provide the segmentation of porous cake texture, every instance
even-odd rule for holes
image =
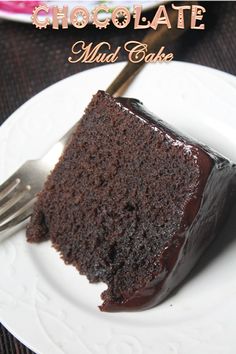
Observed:
[[[152,307],[164,299],[188,274],[204,250],[211,242],[224,220],[229,204],[233,180],[236,174],[235,167],[226,159],[207,148],[199,145],[182,136],[146,110],[138,100],[123,98],[114,98],[100,90],[92,99],[58,163],[48,178],[42,191],[38,197],[30,223],[27,230],[27,239],[31,242],[39,242],[50,239],[53,245],[60,253],[66,264],[72,264],[92,282],[105,282],[109,288],[102,294],[103,303],[99,308],[104,311],[115,311],[145,309]]]

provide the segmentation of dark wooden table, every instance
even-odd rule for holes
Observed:
[[[130,26],[123,30],[115,29],[111,26],[101,32],[91,25],[79,31],[72,27],[67,30],[52,31],[52,29],[39,31],[29,24],[23,24],[5,21],[0,21],[0,125],[4,122],[18,107],[43,89],[60,80],[76,73],[92,68],[95,64],[71,64],[66,61],[72,44],[81,38],[87,42],[112,41],[114,47],[122,44],[129,40],[141,40],[145,34],[145,30],[133,30]],[[205,17],[206,31],[190,31],[185,34],[175,43],[168,45],[168,51],[174,51],[175,60],[197,63],[211,67],[236,75],[236,2],[231,1],[227,2],[201,2],[207,10]],[[0,323],[0,354],[26,354],[33,353],[15,338]],[[126,60],[126,54],[122,52],[118,60]],[[146,15],[151,17],[154,11],[150,11]]]

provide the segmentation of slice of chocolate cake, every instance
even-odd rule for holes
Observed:
[[[38,198],[27,232],[28,241],[35,242],[50,239],[55,248],[59,251],[66,264],[72,264],[92,282],[104,281],[109,287],[102,295],[104,302],[99,308],[104,311],[115,311],[145,309],[152,307],[164,299],[187,275],[203,252],[213,239],[224,220],[229,203],[233,180],[236,174],[236,169],[229,161],[207,148],[201,146],[180,135],[162,121],[147,112],[138,100],[123,98],[114,98],[100,90],[93,98],[57,165],[51,174]]]

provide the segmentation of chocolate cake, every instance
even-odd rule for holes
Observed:
[[[149,113],[138,100],[125,98],[114,98],[100,90],[92,99],[58,163],[46,182],[44,188],[38,197],[30,223],[27,229],[27,239],[31,242],[39,242],[50,239],[53,245],[60,253],[66,264],[72,264],[92,282],[105,282],[109,288],[102,294],[103,304],[99,307],[103,311],[124,311],[150,308],[163,300],[188,274],[202,253],[214,238],[219,228],[224,221],[236,172],[235,166],[222,156],[182,136],[166,124]]]

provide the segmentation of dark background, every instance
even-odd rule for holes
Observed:
[[[146,35],[146,30],[134,30],[131,25],[121,31],[109,25],[106,30],[99,30],[92,26],[87,26],[82,30],[71,28],[57,31],[50,28],[46,30],[38,30],[30,24],[24,24],[7,21],[0,21],[0,125],[4,122],[14,111],[31,97],[52,84],[73,74],[89,69],[98,64],[85,64],[81,63],[71,64],[67,61],[72,44],[81,39],[87,42],[111,41],[114,47],[124,44],[127,40],[140,40]],[[173,51],[175,60],[197,63],[218,69],[236,75],[236,2],[231,1],[225,2],[221,1],[213,2],[200,2],[208,10],[204,16],[204,22],[207,28],[203,31],[188,31],[174,43],[167,46],[166,52]],[[0,324],[0,354],[8,354],[33,353],[18,341]],[[152,18],[156,10],[151,10],[144,16]],[[121,53],[119,61],[127,59],[125,53]]]

